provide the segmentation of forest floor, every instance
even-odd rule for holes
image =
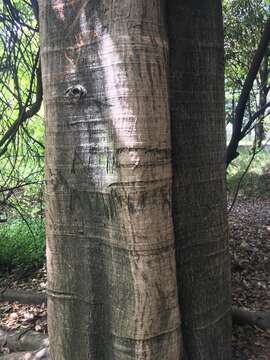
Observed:
[[[270,311],[270,199],[249,199],[239,198],[229,216],[230,230],[230,237],[229,239],[232,258],[232,278],[233,304],[238,307],[254,310]],[[258,328],[249,326],[233,326],[233,360],[270,360],[270,331],[263,331]],[[30,328],[42,332],[47,332],[46,311],[45,305],[40,306],[28,305],[21,305],[17,303],[10,304],[6,302],[0,304],[0,327],[7,329],[26,329]],[[46,285],[46,273],[44,268],[33,274],[28,280],[17,279],[19,277],[12,275],[1,280],[1,287],[7,286],[19,289],[45,291]]]
[[[239,198],[229,216],[230,232],[230,246],[232,258],[232,282],[233,304],[238,307],[243,307],[250,310],[255,310],[270,311],[270,199],[247,199]],[[233,344],[234,360],[270,360],[270,331],[263,331],[258,328],[249,326],[234,326],[233,331]]]

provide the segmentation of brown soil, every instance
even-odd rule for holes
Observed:
[[[232,280],[233,304],[237,306],[246,308],[250,310],[257,310],[270,311],[270,209],[270,199],[266,200],[256,199],[252,200],[238,199],[236,204],[229,217],[230,231],[230,246],[232,258]],[[239,327],[234,325],[233,332],[233,360],[266,360],[270,359],[270,331],[263,331],[257,328],[249,326]]]

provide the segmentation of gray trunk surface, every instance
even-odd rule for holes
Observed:
[[[230,279],[230,261],[229,257],[226,206],[224,90],[223,38],[221,8],[221,1],[213,0],[182,0],[168,2],[169,17],[168,21],[170,45],[170,80],[173,164],[173,214],[175,231],[178,286],[182,321],[182,327],[185,351],[189,360],[231,360],[231,302]]]
[[[41,52],[46,114],[46,215],[48,290],[48,320],[51,360],[132,360],[176,360],[180,358],[180,322],[176,278],[174,238],[171,203],[171,142],[168,99],[168,43],[165,30],[163,0],[123,0],[63,1],[39,1],[40,11]]]

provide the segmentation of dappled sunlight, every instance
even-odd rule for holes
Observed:
[[[126,73],[126,71],[122,69],[124,63],[117,52],[116,47],[110,35],[102,36],[101,45],[101,51],[100,56],[105,78],[105,96],[109,98],[110,106],[111,104],[110,111],[112,124],[116,133],[117,141],[119,147],[125,147],[130,148],[136,144],[138,144],[138,136],[136,130],[137,117],[129,107],[127,100],[129,93],[129,85]]]
[[[76,135],[78,138],[77,143],[81,149],[81,159],[89,170],[90,153],[86,153],[87,148],[98,148],[100,153],[100,158],[107,157],[106,161],[102,160],[99,164],[99,170],[95,169],[91,169],[91,173],[95,172],[106,171],[106,175],[102,177],[102,185],[100,177],[90,173],[93,182],[99,187],[101,186],[104,190],[110,185],[119,181],[120,173],[110,166],[110,171],[108,171],[108,162],[112,161],[112,156],[116,149],[129,149],[121,155],[121,162],[127,164],[134,164],[134,170],[140,163],[140,154],[135,150],[142,145],[136,130],[137,116],[133,112],[128,103],[129,89],[129,81],[127,77],[124,60],[120,58],[117,48],[109,34],[104,32],[101,22],[97,21],[94,27],[89,25],[84,8],[81,8],[80,15],[77,19],[80,31],[75,37],[77,43],[65,50],[65,73],[72,81],[71,85],[75,85],[74,81],[86,87],[89,104],[83,108],[83,112],[72,121],[72,126],[77,125]],[[86,61],[93,68],[89,75],[88,82],[85,79],[80,82],[80,78],[75,78],[75,74],[81,71],[79,68],[81,61]],[[96,56],[93,61],[93,53],[87,49],[93,41],[96,42]],[[95,79],[98,70],[101,69],[102,83],[102,88],[100,88],[99,79]],[[91,132],[99,132],[98,138],[91,138]],[[86,137],[86,131],[88,132],[89,138]],[[89,128],[87,124],[93,124]],[[129,42],[127,36],[125,41]],[[134,151],[130,150],[135,147]]]
[[[173,228],[171,213],[171,170],[169,116],[167,100],[167,43],[159,28],[158,18],[152,25],[152,7],[139,2],[139,12],[148,10],[148,18],[142,23],[141,16],[133,6],[119,12],[119,19],[124,19],[122,23],[111,21],[106,13],[110,7],[84,7],[85,1],[71,2],[64,11],[66,16],[64,27],[67,31],[64,45],[59,41],[59,53],[53,54],[61,65],[63,84],[56,84],[66,97],[60,100],[65,107],[63,115],[56,98],[58,125],[65,131],[57,133],[57,141],[52,145],[58,154],[51,153],[53,171],[59,169],[61,189],[54,190],[58,196],[56,206],[52,201],[51,209],[59,214],[58,224],[48,213],[47,218],[51,225],[48,241],[49,286],[62,292],[66,285],[62,283],[60,277],[54,280],[52,274],[60,271],[69,273],[71,288],[65,289],[71,300],[82,301],[88,313],[90,302],[100,318],[105,313],[106,331],[105,337],[109,342],[109,347],[124,355],[122,341],[126,336],[134,341],[136,349],[125,348],[137,354],[153,354],[157,351],[144,339],[157,337],[165,332],[171,334],[164,340],[178,343],[179,315],[176,285]],[[63,239],[71,249],[60,259],[55,242],[53,225],[57,230],[65,227]],[[91,333],[100,320],[84,318],[79,330],[83,333],[86,326]],[[119,329],[118,324],[123,317],[131,320],[124,332]],[[117,299],[124,305],[121,310],[116,303],[104,300],[107,296]],[[119,276],[120,262],[124,259],[125,275]],[[52,301],[52,312],[58,317],[57,303]],[[52,113],[50,126],[52,131],[56,131]],[[171,350],[177,357],[178,345]],[[164,315],[160,316],[162,306],[165,310]],[[78,267],[84,276],[80,277]],[[68,10],[73,16],[68,18]],[[112,15],[116,9],[112,6]],[[80,89],[85,90],[81,96]]]

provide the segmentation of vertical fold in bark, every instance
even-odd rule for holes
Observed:
[[[165,32],[163,1],[155,0],[104,0],[82,1],[49,0],[40,2],[41,53],[46,109],[46,215],[50,352],[52,359],[135,360],[175,360],[180,358],[180,326],[176,278],[174,240],[171,203],[171,153],[167,81],[168,75],[168,44]]]
[[[169,21],[170,69],[171,120],[172,124],[173,190],[173,217],[175,230],[178,285],[182,322],[184,346],[189,360],[218,360],[231,359],[231,305],[230,282],[230,262],[228,253],[226,203],[225,170],[225,141],[223,35],[221,1],[213,0],[181,0],[168,2]]]

